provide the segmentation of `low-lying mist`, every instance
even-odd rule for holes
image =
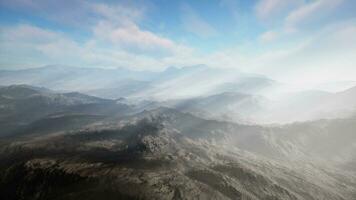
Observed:
[[[121,69],[110,70],[50,66],[41,68],[13,71],[0,71],[0,140],[0,199],[57,199],[81,199],[89,195],[91,199],[179,199],[197,198],[202,199],[352,199],[356,193],[355,165],[356,161],[356,87],[337,92],[315,90],[304,90],[269,79],[264,76],[229,70],[212,69],[206,66],[195,66],[183,68],[169,68],[162,72],[140,72]]]
[[[0,85],[25,84],[48,88],[60,92],[79,92],[103,98],[114,99],[124,98],[131,102],[149,102],[174,108],[178,107],[186,111],[204,115],[213,119],[226,120],[237,122],[260,124],[279,123],[289,123],[299,121],[348,117],[354,114],[355,108],[354,97],[355,89],[351,88],[343,91],[331,92],[313,89],[304,89],[293,84],[281,83],[261,75],[245,73],[237,70],[211,68],[204,65],[179,68],[171,67],[161,72],[133,71],[125,69],[109,69],[79,68],[60,66],[49,66],[35,69],[1,72]]]

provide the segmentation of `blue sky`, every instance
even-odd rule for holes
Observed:
[[[219,68],[234,68],[244,71],[263,74],[281,81],[299,82],[305,84],[333,81],[356,80],[356,1],[350,0],[204,0],[181,1],[165,0],[143,1],[95,1],[65,0],[60,1],[48,0],[0,0],[0,69],[27,68],[53,64],[87,67],[97,67],[108,68],[123,67],[140,70],[162,70],[169,66],[185,66],[201,64]]]

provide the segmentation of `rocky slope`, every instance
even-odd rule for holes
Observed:
[[[351,199],[356,193],[356,178],[354,173],[340,170],[306,162],[283,162],[263,157],[241,149],[225,145],[217,140],[213,142],[208,135],[201,134],[191,135],[171,122],[177,122],[177,115],[155,111],[143,113],[125,120],[108,122],[107,124],[91,126],[81,130],[58,133],[50,133],[45,136],[34,137],[23,140],[13,140],[4,141],[1,150],[1,195],[6,195],[12,199],[76,199],[80,198],[99,199],[106,197],[110,199],[120,198],[125,199]]]
[[[0,126],[2,135],[10,122],[14,122],[15,128],[8,137],[0,137],[0,199],[168,199],[293,199],[318,200],[327,199],[344,200],[353,199],[356,195],[356,172],[354,167],[356,140],[354,132],[356,121],[355,117],[340,119],[314,121],[275,126],[248,125],[202,118],[176,109],[162,107],[156,102],[149,102],[127,105],[128,99],[108,100],[88,96],[77,93],[55,93],[42,88],[21,85],[0,88],[2,110],[6,108],[8,112],[1,112],[2,122]],[[215,102],[214,97],[206,102]]]

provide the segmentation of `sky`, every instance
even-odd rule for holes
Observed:
[[[38,67],[46,65],[64,65],[82,67],[113,68],[122,67],[137,70],[159,71],[171,66],[181,67],[202,64],[216,68],[233,68],[247,72],[262,74],[279,81],[309,85],[329,82],[356,81],[356,1],[352,0],[209,0],[181,0],[123,1],[39,0],[0,0],[0,69],[20,69]]]

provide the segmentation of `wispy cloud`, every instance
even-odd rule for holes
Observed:
[[[261,42],[266,43],[274,41],[279,35],[280,34],[276,31],[270,30],[271,31],[264,32],[264,33],[260,35],[259,39]]]
[[[87,32],[90,31],[90,37],[82,38],[80,42],[70,36],[71,34],[29,24],[22,24],[1,27],[1,33],[0,37],[1,43],[0,50],[8,60],[17,57],[24,57],[24,54],[37,64],[60,64],[115,67],[120,66],[141,69],[149,68],[154,70],[162,68],[174,61],[176,57],[183,59],[182,56],[193,50],[189,47],[178,43],[166,37],[157,34],[151,31],[141,28],[140,24],[145,18],[146,7],[143,5],[135,5],[132,3],[117,3],[113,4],[78,1],[72,1],[76,4],[80,4],[77,8],[77,16],[84,19],[78,21],[83,22]],[[29,12],[38,11],[49,20],[61,21],[68,23],[67,19],[62,19],[61,16],[71,17],[71,9],[64,9],[69,2],[64,2],[60,4],[50,1],[16,0],[12,2],[5,2],[4,6],[10,7],[14,9],[27,9]],[[26,65],[26,61],[16,60],[16,66]],[[3,58],[2,65],[8,64]],[[16,49],[21,49],[21,51],[16,51]]]
[[[4,42],[17,42],[18,40],[32,42],[30,43],[35,43],[39,44],[47,42],[53,40],[57,39],[62,36],[61,35],[60,33],[56,33],[52,31],[43,29],[33,26],[26,24],[22,24],[20,25],[9,29],[3,28],[1,30],[1,37],[4,38]]]
[[[150,32],[141,30],[137,27],[121,27],[111,30],[107,30],[103,29],[104,32],[98,33],[84,43],[76,41],[67,34],[27,24],[21,24],[14,26],[2,27],[0,34],[0,51],[3,57],[0,67],[8,67],[7,63],[11,61],[11,66],[16,66],[21,67],[28,66],[29,63],[40,65],[53,64],[80,65],[100,67],[125,67],[137,69],[143,69],[156,70],[161,69],[167,66],[179,63],[184,64],[188,64],[181,61],[190,60],[186,58],[187,55],[192,56],[192,49],[183,45],[177,44],[168,39],[162,38]],[[165,53],[165,57],[157,57],[157,51],[161,51]],[[136,52],[139,50],[146,52],[144,53]],[[131,50],[127,48],[140,48]],[[147,53],[150,50],[152,54]],[[19,57],[23,59],[15,59]]]
[[[309,77],[310,81],[330,78],[336,80],[344,74],[345,80],[356,76],[355,65],[356,43],[354,35],[356,35],[353,8],[348,8],[356,5],[352,0],[319,0],[315,1],[295,0],[260,0],[255,4],[224,0],[217,4],[209,4],[208,9],[215,9],[211,6],[217,6],[217,12],[226,12],[217,17],[236,17],[236,20],[224,21],[226,26],[231,25],[232,29],[217,30],[203,17],[213,17],[200,8],[177,4],[172,13],[164,14],[152,11],[145,3],[140,4],[135,1],[110,1],[104,2],[75,0],[71,1],[37,0],[15,0],[11,1],[0,1],[0,9],[16,10],[13,13],[25,13],[25,16],[34,16],[35,20],[21,18],[15,23],[3,23],[0,28],[0,68],[25,67],[52,64],[61,64],[100,67],[123,67],[148,70],[159,70],[171,65],[182,66],[204,64],[214,67],[238,68],[250,72],[262,73],[278,80],[298,81],[300,76]],[[203,51],[199,43],[204,41],[204,47],[210,47],[212,51]],[[158,28],[159,24],[165,24],[166,28]],[[248,35],[248,39],[243,38],[243,31]],[[193,38],[187,32],[199,36]],[[161,20],[163,14],[168,20]],[[156,11],[162,8],[157,5]],[[274,23],[268,24],[271,19]],[[247,26],[245,31],[242,26]]]
[[[0,38],[0,51],[2,56],[1,61],[1,67],[23,67],[35,65],[41,65],[51,63],[56,63],[60,60],[70,62],[77,60],[79,61],[78,57],[76,57],[79,48],[77,44],[62,33],[49,30],[26,24],[22,24],[14,26],[6,27],[1,27]]]
[[[102,3],[94,3],[90,5],[91,10],[97,15],[95,16],[100,16],[104,19],[107,20],[116,25],[129,25],[137,23],[143,19],[145,14],[146,8],[143,6],[138,6],[136,7],[132,5],[120,4],[110,5]]]
[[[356,75],[354,68],[354,63],[356,63],[356,43],[354,35],[356,34],[356,22],[353,20],[349,20],[327,26],[298,42],[288,45],[283,45],[279,47],[271,48],[267,48],[259,53],[255,53],[241,49],[235,49],[225,50],[219,53],[210,56],[211,60],[218,60],[221,66],[236,67],[247,71],[265,74],[275,79],[287,82],[303,83],[304,84],[326,82],[329,80],[353,80]]]
[[[132,23],[125,25],[116,26],[111,23],[107,21],[102,21],[95,26],[93,31],[98,40],[104,40],[110,43],[110,44],[118,46],[129,51],[133,51],[139,53],[158,53],[169,54],[173,52],[179,45],[169,39],[157,35],[152,32],[143,30],[139,28],[136,24]]]
[[[205,38],[206,38],[218,35],[218,31],[205,20],[190,6],[187,4],[183,4],[182,7],[182,14],[181,19],[183,28],[187,31],[192,33],[200,37]]]
[[[341,5],[346,5],[348,2],[348,0],[319,0],[315,1],[298,1],[299,3],[294,5],[293,9],[289,9],[282,17],[281,15],[280,25],[264,32],[259,36],[259,40],[263,42],[268,42],[275,41],[279,39],[288,37],[290,39],[297,35],[302,35],[305,33],[311,34],[309,31],[314,29],[317,30],[321,28],[325,25],[328,25],[334,21],[330,19],[331,14],[336,13]],[[270,7],[270,9],[278,9],[274,7],[281,7],[277,2],[281,0],[261,0],[257,6],[267,4],[266,9]]]
[[[80,28],[90,25],[90,24],[96,17],[93,13],[90,7],[91,3],[86,1],[76,0],[65,0],[61,1],[51,0],[14,0],[10,1],[1,1],[0,6],[4,8],[8,8],[13,10],[17,10],[30,15],[34,15],[45,19],[51,21],[61,24],[68,25],[73,27]]]
[[[123,23],[129,21],[133,21],[137,22],[145,17],[144,15],[146,8],[144,3],[136,4],[132,1],[114,1],[102,3],[99,3],[95,1],[69,0],[64,0],[60,1],[54,0],[14,0],[10,1],[0,1],[0,6],[20,11],[29,14],[37,16],[47,20],[55,22],[62,25],[70,26],[77,29],[90,27],[97,23],[98,20],[107,19],[117,23]]]
[[[265,21],[269,20],[272,18],[277,17],[281,14],[284,14],[290,10],[303,4],[304,0],[261,0],[256,4],[255,11],[257,16],[260,20]]]
[[[306,3],[289,13],[285,20],[285,24],[289,29],[293,29],[302,24],[315,23],[315,21],[327,16],[327,15],[332,13],[340,4],[344,2],[344,0],[320,0],[316,1],[313,1],[309,3]]]
[[[103,42],[107,42],[107,45],[134,53],[154,55],[156,56],[169,55],[182,46],[170,39],[147,30],[142,29],[138,23],[143,20],[146,8],[144,7],[133,7],[119,4],[112,6],[105,4],[92,4],[91,6],[96,13],[103,17],[93,26],[92,30],[95,37],[94,40]]]

